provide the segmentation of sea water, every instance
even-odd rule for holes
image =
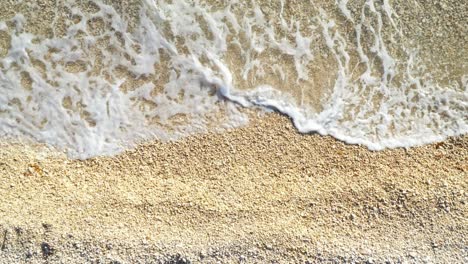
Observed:
[[[65,150],[73,159],[115,154],[144,140],[156,139],[165,140],[244,125],[249,121],[242,108],[254,108],[278,111],[290,117],[298,131],[332,136],[351,144],[362,144],[373,150],[421,145],[468,133],[468,79],[463,28],[442,28],[438,17],[414,17],[426,10],[415,1],[365,0],[293,1],[283,0],[271,1],[135,0],[131,1],[25,0],[21,1],[1,1],[0,12],[0,136],[28,138]]]

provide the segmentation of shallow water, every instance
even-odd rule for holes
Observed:
[[[451,16],[451,30],[446,30],[439,24],[446,13],[423,14],[416,1],[414,7],[405,2],[382,0],[353,1],[225,1],[151,0],[118,2],[65,0],[61,1],[20,1],[12,5],[2,2],[0,8],[0,135],[26,137],[66,150],[72,158],[86,158],[98,155],[112,155],[143,140],[154,139],[175,139],[188,135],[244,125],[249,120],[240,108],[257,106],[279,111],[291,117],[298,130],[303,133],[316,132],[355,144],[362,144],[374,150],[402,146],[406,147],[438,141],[450,136],[465,134],[468,130],[468,101],[465,45],[459,42],[465,34],[459,24],[464,24],[463,17]],[[466,6],[453,4],[446,9],[448,14]]]

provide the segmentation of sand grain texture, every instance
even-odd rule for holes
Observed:
[[[450,139],[445,142],[421,147],[373,152],[359,146],[346,145],[328,137],[298,134],[287,119],[276,114],[269,114],[264,118],[255,118],[249,126],[221,134],[196,135],[173,143],[152,142],[112,158],[96,158],[84,161],[71,160],[42,146],[4,143],[0,149],[0,262],[56,262],[79,263],[92,261],[133,263],[137,261],[163,263],[205,262],[233,262],[264,263],[269,261],[288,262],[321,262],[368,261],[460,263],[467,259],[467,208],[466,204],[468,144],[467,137]]]
[[[86,161],[70,160],[64,155],[39,144],[0,141],[0,263],[304,263],[341,262],[394,263],[468,263],[467,181],[468,161],[468,136],[448,139],[444,142],[420,147],[372,152],[363,147],[343,144],[330,137],[298,134],[288,119],[277,114],[255,117],[259,113],[251,113],[252,119],[248,126],[220,134],[195,135],[176,142],[150,142],[114,157],[94,158]],[[442,79],[448,68],[453,70],[454,81],[463,80],[466,70],[466,1],[440,1],[436,4],[428,4],[424,1],[399,1],[393,1],[405,36],[417,36],[422,42],[421,55],[435,67],[434,76]],[[0,20],[10,20],[18,13],[35,13],[25,26],[25,30],[44,37],[62,36],[67,28],[58,14],[67,14],[59,1],[44,0],[36,2],[18,1],[0,1]],[[104,1],[110,3],[134,24],[138,17],[139,1]],[[285,15],[310,20],[304,1],[286,1]],[[5,56],[10,48],[10,35],[0,32],[0,56]],[[321,73],[330,71],[325,67],[317,73],[317,86],[329,82]],[[260,0],[267,15],[278,2]],[[314,90],[305,98],[314,102],[320,99],[320,93]],[[362,1],[350,1],[350,10],[355,13]],[[238,65],[238,54],[234,54],[231,64]],[[323,1],[324,6],[335,5],[335,1]],[[93,12],[93,4],[83,1]],[[285,88],[297,87],[286,82]],[[32,10],[26,3],[36,4]]]

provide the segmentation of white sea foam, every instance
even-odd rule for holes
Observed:
[[[139,141],[152,138],[171,139],[220,127],[230,127],[244,124],[247,120],[238,107],[258,106],[279,111],[291,117],[298,130],[304,133],[314,132],[335,137],[352,144],[362,144],[374,150],[390,147],[413,146],[441,140],[449,136],[464,134],[468,131],[468,111],[467,74],[462,81],[443,85],[434,80],[418,56],[417,46],[408,46],[398,25],[398,16],[387,1],[368,1],[353,15],[346,0],[335,1],[340,18],[319,7],[306,20],[285,15],[285,1],[280,2],[274,17],[265,13],[259,4],[233,1],[222,7],[212,7],[205,2],[178,0],[143,0],[137,25],[132,25],[112,6],[96,0],[99,12],[90,12],[77,1],[68,0],[64,2],[69,12],[65,32],[54,31],[54,37],[35,35],[25,30],[28,22],[28,15],[18,14],[7,21],[0,21],[0,31],[7,32],[11,38],[8,52],[0,61],[0,136],[26,136],[68,151],[71,157],[80,158],[114,154]]]

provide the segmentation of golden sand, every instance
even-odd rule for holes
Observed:
[[[460,263],[466,260],[467,218],[466,200],[468,160],[468,137],[454,138],[441,143],[408,149],[398,149],[373,152],[359,146],[346,145],[331,138],[297,133],[288,120],[276,114],[270,114],[263,118],[256,118],[249,126],[221,134],[196,135],[176,142],[153,142],[113,157],[96,158],[84,161],[71,160],[41,145],[2,143],[0,151],[0,263],[24,261],[42,263],[45,259],[51,262],[80,263],[94,261],[132,263],[137,261],[162,263],[215,262],[268,262],[370,261]]]
[[[372,152],[363,147],[343,144],[330,137],[298,134],[288,119],[277,114],[270,114],[264,118],[256,118],[246,127],[219,134],[208,134],[192,136],[176,142],[151,142],[117,156],[80,161],[67,159],[65,155],[39,144],[0,142],[0,263],[187,263],[192,262],[215,263],[374,262],[461,263],[467,260],[468,217],[467,206],[468,136],[449,139],[442,143],[413,148]],[[445,65],[461,77],[466,71],[465,39],[467,35],[463,15],[467,5],[462,1],[442,1],[437,5],[406,1],[395,1],[405,35],[417,35],[429,44],[421,46],[421,54],[435,65]],[[54,25],[55,13],[66,13],[55,5],[62,1],[44,0],[37,2],[37,10],[27,10],[26,1],[0,1],[0,19],[10,19],[18,12],[38,12],[26,26],[28,32],[46,36],[65,31],[62,24]],[[136,1],[114,1],[116,10],[126,10],[129,18],[137,18]],[[309,19],[309,13],[300,11],[304,1],[287,1],[286,12]],[[0,56],[7,52],[10,41],[4,33],[0,38]]]

